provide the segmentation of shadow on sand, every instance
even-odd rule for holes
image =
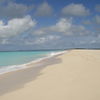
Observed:
[[[45,68],[49,65],[51,65],[61,63],[61,59],[55,56],[56,57],[49,58],[39,62],[35,65],[35,67],[31,65],[32,67],[25,69],[24,69],[17,71],[12,72],[1,75],[0,76],[0,96],[5,94],[9,92],[11,92],[20,88],[23,88],[25,84],[31,81],[36,79],[36,78],[42,74],[44,73],[41,73],[41,70]]]

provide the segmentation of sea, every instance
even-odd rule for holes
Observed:
[[[13,71],[18,70],[25,68],[26,68],[26,65],[34,61],[35,62],[40,60],[45,59],[49,57],[51,57],[58,54],[65,52],[63,51],[56,50],[52,51],[53,50],[49,51],[14,51],[10,52],[12,51],[8,52],[10,51],[4,52],[0,52],[0,74],[2,74]]]

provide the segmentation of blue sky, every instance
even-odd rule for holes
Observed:
[[[98,0],[0,0],[0,50],[20,50],[25,49],[23,50],[44,49],[55,49],[76,48],[100,48],[100,1]]]

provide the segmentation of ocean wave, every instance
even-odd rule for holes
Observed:
[[[30,64],[33,64],[41,61],[55,56],[58,55],[62,54],[68,51],[60,51],[58,52],[52,52],[46,55],[45,57],[39,58],[28,63],[23,64],[19,65],[18,65],[4,66],[0,67],[0,74],[2,74],[14,71],[23,69],[28,68],[29,63]]]

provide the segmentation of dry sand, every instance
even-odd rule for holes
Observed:
[[[37,67],[35,67],[31,65],[32,67],[22,70],[13,72],[6,74],[0,76],[0,100],[100,100],[100,50],[73,50],[66,53],[57,57],[53,57],[52,59],[45,60],[37,64]]]

